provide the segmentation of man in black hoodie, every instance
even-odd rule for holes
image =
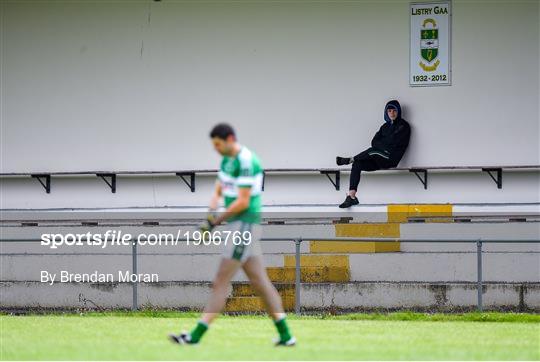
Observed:
[[[361,171],[372,171],[396,167],[404,154],[409,143],[410,135],[410,126],[401,116],[401,106],[397,100],[391,100],[385,105],[384,116],[385,124],[382,125],[372,140],[371,147],[364,151],[353,157],[336,157],[336,161],[338,165],[346,165],[352,163],[349,192],[344,202],[338,206],[341,208],[348,208],[359,203],[356,197],[357,189],[360,179]]]

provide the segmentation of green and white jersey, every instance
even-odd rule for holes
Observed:
[[[218,177],[221,187],[222,192],[226,208],[238,198],[238,193],[239,189],[244,187],[251,188],[251,194],[249,206],[244,212],[231,218],[229,221],[239,220],[251,223],[260,223],[260,214],[262,206],[261,194],[262,190],[263,173],[263,169],[258,158],[254,153],[244,146],[242,146],[240,152],[234,157],[223,156]]]

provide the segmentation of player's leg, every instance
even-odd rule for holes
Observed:
[[[220,265],[212,286],[212,293],[201,318],[201,321],[209,325],[217,316],[222,310],[224,308],[229,291],[229,285],[231,280],[240,267],[241,265],[240,261],[227,258],[222,258]]]
[[[277,345],[293,346],[296,342],[295,338],[291,335],[286,320],[281,298],[275,287],[269,279],[260,255],[251,255],[243,265],[243,269],[250,281],[251,285],[256,292],[264,301],[267,311],[273,320],[279,334],[279,338],[276,342]]]
[[[212,322],[222,310],[225,305],[229,290],[230,281],[241,265],[240,261],[224,257],[221,261],[216,275],[213,282],[212,292],[200,320],[190,333],[182,333],[178,335],[171,334],[170,337],[174,342],[182,344],[184,343],[193,344],[198,343]]]
[[[271,317],[275,320],[281,319],[284,315],[284,312],[280,295],[268,277],[262,261],[262,257],[257,255],[249,257],[242,267],[248,278],[253,288],[258,295],[261,296],[265,304],[267,311]]]

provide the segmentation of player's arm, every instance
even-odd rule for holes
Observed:
[[[215,212],[217,209],[222,196],[222,190],[221,183],[219,179],[217,179],[215,185],[214,191],[211,198],[209,205],[209,211],[206,220],[199,226],[199,230],[202,232],[210,231],[217,225],[216,221]]]
[[[216,180],[214,192],[210,201],[209,208],[212,211],[217,209],[222,195],[221,182],[218,180]]]
[[[213,221],[214,225],[219,225],[219,224],[235,215],[239,214],[246,210],[249,206],[251,194],[251,187],[239,187],[238,192],[238,196],[236,200],[230,205],[225,212],[220,215]]]

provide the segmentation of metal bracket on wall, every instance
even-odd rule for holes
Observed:
[[[487,172],[491,178],[496,184],[498,189],[502,189],[502,168],[482,168],[482,171]],[[496,179],[495,177],[492,173],[492,172],[496,172]]]
[[[263,170],[262,175],[262,189],[260,190],[264,191],[265,185],[265,173]]]
[[[189,188],[190,188],[191,192],[195,192],[195,173],[193,172],[179,172],[175,174],[180,177]],[[185,177],[185,176],[189,176],[190,177],[190,181],[188,181]]]
[[[340,190],[340,171],[328,170],[321,170],[320,173],[326,176],[334,186],[337,192],[338,191]],[[332,179],[330,175],[334,175],[335,180]]]
[[[32,178],[36,178],[44,188],[46,191],[46,193],[50,193],[51,187],[51,175],[49,174],[32,174],[31,176]],[[42,180],[43,178],[44,180],[44,181]]]
[[[112,173],[99,173],[95,175],[99,177],[110,187],[112,193],[116,193],[116,174]],[[109,178],[110,178],[110,182],[106,179]]]
[[[413,172],[423,185],[425,190],[427,190],[428,186],[428,173],[427,169],[410,169],[409,172]]]

